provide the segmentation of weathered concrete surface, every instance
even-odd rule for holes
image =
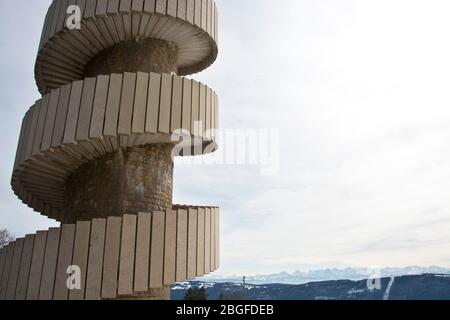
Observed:
[[[96,218],[106,218],[110,216],[121,216],[127,214],[136,214],[140,212],[150,212],[156,210],[165,210],[171,207],[172,203],[173,181],[173,162],[171,157],[172,145],[168,144],[157,144],[141,147],[137,147],[121,150],[90,161],[79,168],[69,177],[66,186],[66,215],[62,223],[74,223],[78,220],[90,220]]]
[[[119,43],[108,49],[103,51],[93,58],[85,68],[85,72],[84,77],[94,77],[98,75],[108,75],[113,73],[136,72],[140,71],[142,72],[169,73],[177,73],[178,50],[175,44],[165,41],[151,38],[138,41],[128,41]]]
[[[75,171],[69,178],[66,184],[66,215],[62,223],[75,223],[80,220],[88,220],[128,214],[138,214],[139,212],[164,211],[172,206],[173,182],[173,163],[171,155],[173,145],[169,144],[155,144],[142,147],[136,147],[120,150],[88,162]],[[114,73],[134,72],[177,73],[176,69],[178,57],[177,46],[168,42],[155,39],[147,39],[140,41],[129,41],[120,43],[100,53],[85,68],[84,77],[94,77],[98,75],[108,75]],[[118,299],[149,300],[170,300],[170,285],[157,289],[152,289],[148,292],[137,295],[122,297]]]
[[[23,123],[12,182],[14,190],[23,201],[38,211],[63,222],[63,227],[36,233],[23,249],[20,240],[7,248],[8,259],[13,261],[3,273],[9,276],[6,298],[13,296],[16,279],[28,287],[27,297],[38,298],[55,298],[57,285],[63,288],[62,299],[118,298],[123,299],[169,299],[170,289],[166,284],[192,276],[212,271],[212,248],[218,248],[218,227],[211,215],[218,213],[216,208],[192,207],[161,212],[172,206],[173,163],[171,157],[171,145],[157,144],[164,140],[130,140],[129,147],[104,155],[111,146],[100,147],[97,140],[104,136],[128,142],[129,122],[134,119],[159,119],[158,129],[164,136],[183,119],[189,123],[191,116],[181,112],[188,109],[181,102],[191,100],[193,117],[197,114],[207,124],[217,123],[217,96],[202,84],[185,81],[167,73],[186,75],[198,72],[209,66],[217,57],[218,14],[214,1],[191,1],[178,7],[170,0],[161,0],[153,7],[158,15],[148,16],[149,8],[133,4],[132,11],[127,11],[114,0],[103,1],[102,8],[88,5],[81,19],[89,27],[71,31],[54,18],[64,13],[57,0],[53,0],[46,17],[35,67],[36,81],[40,92],[45,96],[28,111]],[[153,100],[150,117],[145,107],[145,74],[140,74],[139,96],[132,84],[138,71],[162,73],[160,102],[157,109]],[[84,273],[82,290],[67,292],[64,279],[66,262],[80,266]],[[106,81],[105,77],[95,80],[90,77],[126,72],[125,80]],[[147,214],[141,226],[134,215],[141,211]],[[201,255],[204,263],[197,264],[195,251]],[[130,147],[138,144],[157,143],[149,147]],[[195,270],[188,270],[189,260],[196,265]],[[137,294],[132,290],[136,284],[146,284],[137,290]],[[162,288],[149,290],[146,277],[152,286]],[[132,263],[136,261],[140,268],[138,274]],[[157,81],[153,81],[155,90],[147,93],[157,92]],[[168,40],[142,39],[142,36]],[[142,22],[137,31],[135,21]],[[108,218],[88,221],[98,217]]]
[[[137,295],[119,297],[119,298],[114,300],[150,300],[148,301],[154,300],[158,301],[159,300],[170,300],[170,286],[164,286],[164,287],[156,289],[152,289],[148,292],[136,294]]]
[[[118,151],[90,161],[79,168],[70,176],[66,184],[66,196],[65,217],[62,223],[74,223],[78,220],[90,220],[96,218],[105,218],[109,216],[121,216],[127,214],[134,214],[156,210],[165,210],[171,207],[172,203],[173,179],[173,162],[171,156],[172,145],[166,144],[158,144],[142,147],[134,147]],[[176,68],[178,56],[177,47],[173,44],[166,41],[155,39],[136,40],[119,43],[97,55],[85,68],[85,77],[94,77],[98,75],[108,75],[113,73],[136,72],[176,73]]]

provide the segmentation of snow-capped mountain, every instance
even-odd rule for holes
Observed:
[[[284,272],[267,275],[245,276],[246,275],[225,276],[217,276],[213,275],[197,279],[200,281],[218,283],[242,283],[244,276],[246,277],[246,283],[250,283],[255,285],[260,284],[303,284],[311,282],[338,280],[361,280],[369,278],[379,278],[396,276],[430,274],[450,274],[450,269],[436,266],[424,267],[411,266],[404,268],[386,268],[378,269],[350,268],[340,269],[336,268],[316,270],[305,272],[298,271],[293,273]]]
[[[299,285],[284,284],[246,285],[235,283],[187,282],[175,284],[172,288],[171,295],[172,300],[182,300],[190,287],[204,287],[209,300],[450,300],[450,275],[436,274],[426,274],[422,275],[411,275],[396,277],[383,278],[379,280],[379,287],[370,287],[367,280],[344,280],[315,282]]]

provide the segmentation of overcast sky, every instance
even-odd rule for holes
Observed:
[[[222,128],[258,128],[279,130],[280,140],[279,153],[280,169],[275,175],[263,176],[257,166],[206,165],[202,166],[177,165],[175,173],[175,203],[220,205],[222,218],[222,274],[250,274],[323,268],[323,267],[436,265],[450,267],[450,43],[450,3],[446,0],[217,0],[221,13],[220,56],[211,68],[193,77],[206,83],[220,94]],[[33,212],[16,199],[10,188],[10,177],[22,118],[26,110],[39,97],[33,74],[34,61],[48,1],[0,1],[0,122],[2,138],[0,142],[0,227],[6,227],[19,237],[57,224]]]

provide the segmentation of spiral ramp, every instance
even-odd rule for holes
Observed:
[[[62,223],[61,228],[53,228],[20,238],[0,250],[0,300],[90,300],[146,297],[148,292],[212,272],[219,267],[219,208],[215,207],[170,205],[167,209],[105,217],[79,220],[74,223],[67,223],[66,200],[67,179],[82,166],[105,155],[129,148],[159,144],[173,144],[172,134],[182,129],[193,142],[201,145],[202,154],[216,150],[204,146],[216,145],[219,120],[219,106],[217,94],[204,84],[183,77],[203,70],[214,62],[218,53],[218,15],[215,3],[211,0],[54,0],[47,11],[35,67],[35,79],[42,97],[31,106],[23,118],[11,183],[13,191],[21,201],[37,212]],[[145,70],[126,70],[122,73],[101,74],[85,77],[85,70],[91,61],[104,52],[127,41],[141,41],[147,39],[156,39],[170,43],[177,48],[176,72],[167,73],[149,72]],[[66,25],[68,8],[75,5],[81,10],[81,29],[69,29]],[[70,288],[71,271],[73,266],[79,267],[79,288]]]

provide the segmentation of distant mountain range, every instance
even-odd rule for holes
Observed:
[[[196,281],[176,284],[172,287],[171,296],[172,300],[182,300],[187,290],[192,287],[205,287],[209,300],[218,300],[221,295],[233,300],[450,300],[450,275],[446,274],[426,274],[422,275],[411,275],[380,279],[378,288],[369,287],[366,280],[353,281],[351,280],[342,280],[315,282],[298,285],[281,284],[247,285],[232,283],[216,283]]]
[[[274,274],[266,275],[246,276],[246,282],[256,285],[261,284],[305,284],[311,282],[338,280],[361,280],[374,277],[378,278],[409,275],[434,274],[450,274],[450,269],[435,266],[427,267],[412,267],[402,268],[384,268],[377,270],[370,270],[362,268],[353,268],[337,269],[337,268],[317,270],[305,272],[298,271],[293,273],[282,272]],[[196,279],[200,281],[216,283],[242,283],[243,275],[237,276],[211,276]]]

